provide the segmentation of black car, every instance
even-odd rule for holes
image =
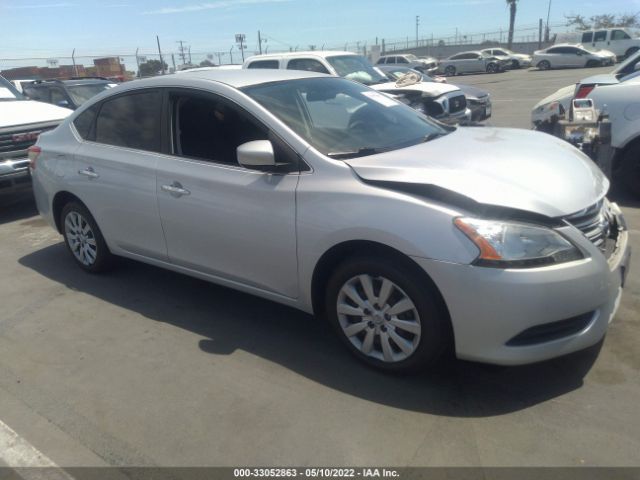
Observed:
[[[467,100],[467,105],[470,109],[472,113],[471,122],[477,122],[482,121],[491,117],[491,106],[490,94],[487,92],[472,86],[456,84],[450,84],[459,88],[464,94]],[[390,80],[394,82],[407,73],[412,72],[416,73],[422,76],[422,82],[437,82],[434,78],[428,75],[410,68],[401,66],[385,65],[376,65]]]
[[[72,109],[76,109],[86,101],[92,97],[116,85],[116,84],[105,78],[99,77],[83,77],[64,80],[53,79],[43,80],[37,80],[24,85],[24,93],[30,98],[34,100],[50,103],[55,105]]]

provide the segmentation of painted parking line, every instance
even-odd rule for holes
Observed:
[[[23,478],[27,480],[51,479],[56,480],[72,480],[74,479],[50,459],[18,434],[6,424],[0,420],[0,464],[5,464],[9,467],[17,469],[16,473]]]

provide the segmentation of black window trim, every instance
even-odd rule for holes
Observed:
[[[311,167],[305,162],[297,151],[277,133],[236,101],[221,93],[194,87],[164,87],[162,120],[163,128],[162,132],[163,142],[163,155],[169,158],[191,163],[219,168],[224,168],[260,174],[285,175],[308,173],[312,171]],[[290,168],[279,171],[263,171],[256,169],[251,169],[238,164],[234,164],[185,156],[174,153],[173,144],[173,120],[170,96],[177,93],[199,96],[224,102],[242,112],[260,127],[267,131],[268,141],[280,143],[294,159]]]

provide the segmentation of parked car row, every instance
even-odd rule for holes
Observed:
[[[554,45],[548,48],[534,52],[532,60],[532,64],[540,70],[548,70],[552,68],[587,68],[614,65],[616,61],[616,55],[612,52],[605,50],[592,50],[582,45],[560,44],[562,45]]]

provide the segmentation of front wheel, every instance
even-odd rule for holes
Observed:
[[[93,273],[101,272],[108,269],[112,262],[112,256],[96,222],[86,207],[78,202],[70,202],[63,209],[61,213],[61,222],[65,243],[77,264],[86,271]]]
[[[497,65],[493,63],[489,63],[486,68],[486,72],[489,73],[495,73],[499,70],[498,69]]]
[[[444,71],[445,75],[448,76],[455,76],[456,74],[456,68],[452,66],[447,66]]]
[[[438,359],[448,344],[447,321],[439,308],[435,294],[427,279],[401,264],[383,259],[362,257],[348,260],[337,269],[329,281],[326,292],[326,312],[330,321],[343,342],[353,354],[372,366],[389,371],[406,371],[427,366]]]

